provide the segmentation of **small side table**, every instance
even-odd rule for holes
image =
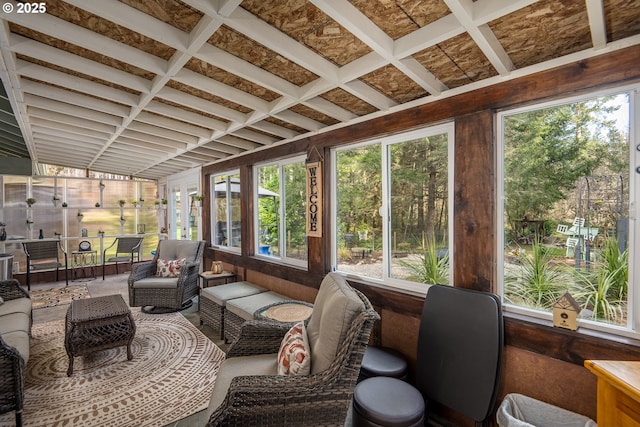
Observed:
[[[202,280],[202,288],[210,287],[209,282],[212,281],[223,281],[223,284],[228,284],[226,283],[237,281],[237,274],[232,272],[224,271],[218,274],[215,274],[210,271],[205,271],[201,273],[200,272],[199,276]]]
[[[265,306],[257,310],[254,314],[254,319],[259,320],[269,320],[289,324],[293,324],[298,322],[307,320],[311,316],[313,309],[313,304],[302,301],[294,300],[287,300]]]
[[[88,250],[86,251],[72,251],[72,280],[92,280],[96,278],[97,250]]]

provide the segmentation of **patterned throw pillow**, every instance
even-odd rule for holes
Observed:
[[[168,278],[174,278],[179,276],[182,264],[185,264],[186,258],[181,259],[173,260],[166,260],[158,259],[157,264],[156,276]]]
[[[311,355],[305,326],[303,322],[298,322],[289,330],[283,339],[278,355],[278,375],[306,375],[310,374]]]

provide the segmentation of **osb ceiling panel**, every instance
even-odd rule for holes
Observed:
[[[298,66],[295,62],[289,60],[259,43],[254,41],[234,30],[223,26],[217,31],[209,41],[209,43],[260,68],[288,81],[298,86],[301,86],[314,80],[318,77],[302,67]]]
[[[414,1],[402,0],[396,1],[374,0],[350,0],[350,3],[354,5],[357,9],[370,19],[388,35],[395,40],[442,18],[450,13],[449,9],[442,0],[426,1]]]
[[[412,55],[415,59],[428,69],[449,88],[455,88],[499,74],[481,51],[467,32]]]
[[[242,3],[242,7],[294,39],[317,52],[323,57],[339,65],[344,65],[369,53],[371,49],[351,33],[328,16],[310,2],[303,0],[246,0]]]
[[[578,1],[550,0],[543,0],[525,8],[491,22],[490,27],[517,68],[521,68],[590,48],[592,47],[587,13],[585,3]]]
[[[277,143],[286,143],[332,129],[439,99],[450,90],[464,92],[513,78],[514,70],[532,74],[578,58],[586,58],[639,43],[640,9],[636,0],[521,0],[514,2],[487,0],[230,0],[58,0],[44,3],[46,13],[18,14],[16,0],[5,0],[0,37],[0,74],[24,141],[24,150],[6,146],[0,137],[0,153],[45,162],[154,179]],[[82,156],[56,155],[78,152],[81,146]]]
[[[637,0],[604,0],[605,14],[605,19],[607,31],[607,38],[611,41],[615,41],[638,34],[640,31],[640,5]]]

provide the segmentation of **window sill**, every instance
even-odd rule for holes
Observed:
[[[582,365],[586,359],[607,360],[640,360],[640,340],[582,328],[575,331],[554,327],[552,322],[519,314],[504,312],[505,326],[505,344],[575,364]]]

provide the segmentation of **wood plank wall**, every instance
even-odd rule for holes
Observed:
[[[309,238],[309,271],[261,261],[252,256],[251,242],[253,238],[252,221],[245,213],[252,211],[252,164],[266,160],[308,153],[313,145],[323,154],[325,179],[324,230],[330,230],[330,206],[328,201],[331,188],[329,162],[330,148],[372,138],[394,134],[455,119],[454,235],[453,239],[454,277],[456,286],[495,292],[496,248],[495,204],[496,200],[496,156],[494,120],[496,111],[526,104],[640,81],[640,46],[634,46],[532,75],[508,81],[383,117],[213,165],[203,169],[203,178],[208,196],[210,175],[239,167],[242,181],[242,255],[236,255],[210,248],[205,251],[205,265],[213,259],[222,260],[231,268],[243,267],[249,276],[264,286],[311,300],[324,275],[330,268],[331,243],[327,231],[323,238]],[[506,357],[500,398],[509,392],[519,392],[595,418],[595,379],[582,365],[584,359],[640,359],[640,342],[582,331],[559,330],[544,322],[508,315],[505,322]],[[423,298],[357,283],[352,284],[368,296],[382,316],[373,340],[401,351],[414,367],[418,325]],[[204,200],[204,236],[210,236],[209,202]],[[445,416],[463,425],[473,425],[470,421],[444,411]],[[295,288],[296,286],[309,287],[311,292]]]

